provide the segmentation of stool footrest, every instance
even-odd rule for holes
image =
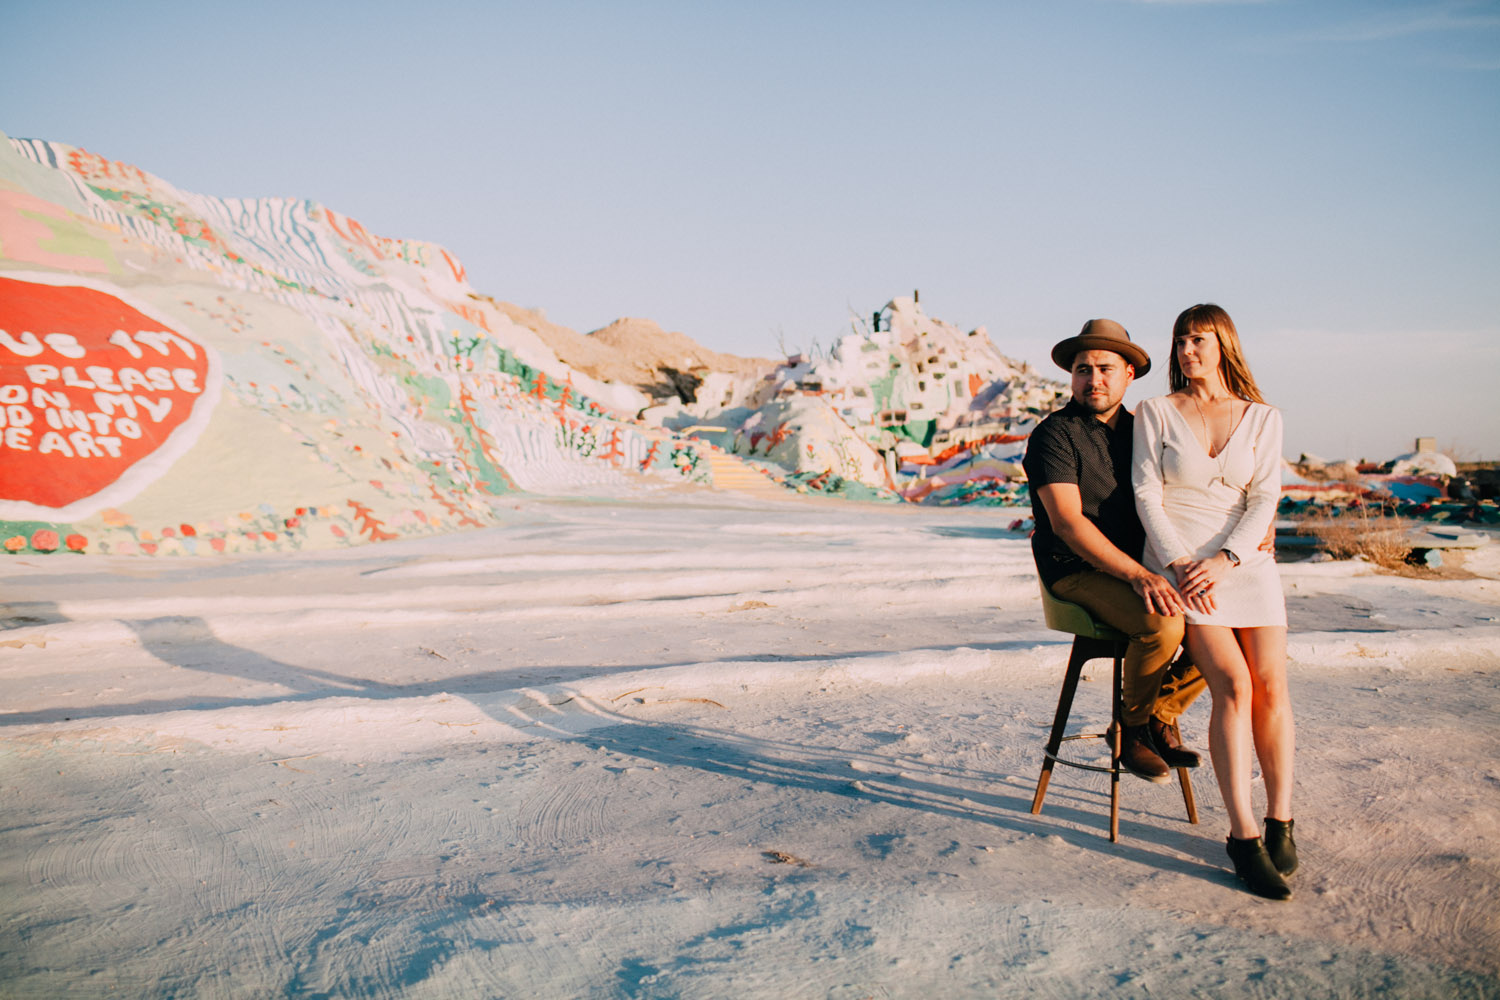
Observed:
[[[1053,762],[1078,769],[1087,770],[1110,774],[1126,773],[1124,768],[1091,764],[1066,758],[1044,750],[1044,757]],[[1077,740],[1102,739],[1108,740],[1111,734],[1104,732],[1099,733],[1083,733],[1063,737],[1060,742],[1065,743]]]

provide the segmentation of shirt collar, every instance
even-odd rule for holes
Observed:
[[[1070,397],[1069,401],[1058,413],[1063,416],[1075,419],[1088,419],[1106,431],[1110,429],[1106,424],[1097,420],[1096,415],[1079,405],[1076,400]],[[1131,419],[1133,415],[1129,410],[1124,408],[1122,402],[1122,421]]]

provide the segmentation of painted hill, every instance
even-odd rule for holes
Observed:
[[[635,419],[651,398],[628,383],[596,378],[559,360],[528,318],[471,290],[462,265],[439,245],[372,235],[357,221],[310,201],[224,199],[186,193],[143,171],[73,147],[35,140],[6,140],[0,144],[0,534],[8,550],[163,554],[334,546],[484,525],[496,520],[492,500],[518,489],[543,491],[634,475],[707,483],[704,447]]]
[[[462,264],[437,244],[383,237],[324,205],[296,199],[230,199],[187,193],[133,166],[60,143],[0,138],[0,541],[9,552],[85,551],[112,554],[196,554],[338,546],[482,526],[497,520],[495,500],[515,491],[584,490],[633,476],[710,485],[715,478],[867,498],[934,502],[1013,501],[1016,444],[1062,396],[1062,386],[999,354],[983,329],[965,332],[924,315],[914,300],[896,299],[821,355],[775,362],[713,352],[646,319],[623,319],[585,336],[471,288]]]

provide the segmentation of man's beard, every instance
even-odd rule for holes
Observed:
[[[1097,414],[1105,412],[1117,404],[1109,401],[1107,395],[1091,396],[1075,397],[1075,401],[1079,406],[1092,413]]]

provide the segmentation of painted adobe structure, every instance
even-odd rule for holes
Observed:
[[[793,472],[831,473],[915,502],[1025,502],[1020,490],[1020,460],[1028,434],[1043,417],[1067,401],[1067,387],[1000,353],[983,327],[967,331],[925,314],[914,297],[893,299],[867,322],[859,320],[827,351],[789,358],[752,396],[701,394],[707,398],[682,417],[667,419],[667,426],[698,425],[694,433],[734,453]]]

